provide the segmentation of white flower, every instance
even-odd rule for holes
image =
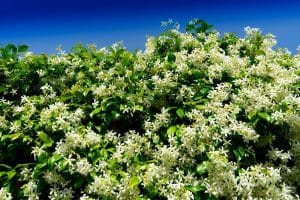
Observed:
[[[56,186],[55,186],[51,188],[50,189],[50,190],[48,198],[51,200],[69,200],[73,199],[73,192],[71,188],[66,188],[60,189]]]
[[[23,181],[28,181],[30,179],[32,172],[32,170],[28,168],[24,167],[20,173],[21,176]]]
[[[88,145],[95,145],[101,142],[101,136],[93,131],[91,128],[87,128],[89,129],[86,129],[86,134],[84,136],[84,140],[87,144]]]
[[[86,194],[83,194],[80,198],[79,200],[97,200],[95,199],[90,197]]]
[[[156,43],[154,38],[153,37],[149,37],[147,38],[146,47],[145,54],[151,56],[154,52],[156,48]]]
[[[278,159],[282,161],[284,163],[285,163],[289,160],[290,160],[292,155],[290,154],[292,153],[286,152],[281,151],[283,150],[279,150],[276,148],[274,149],[273,149],[269,151],[268,150],[268,155],[272,161],[273,160],[276,161]]]
[[[11,92],[11,93],[13,96],[17,95],[17,90],[16,89],[12,89]]]
[[[78,160],[75,164],[75,171],[85,176],[87,176],[92,170],[93,172],[93,167],[88,161],[86,158],[85,158]]]
[[[115,195],[114,187],[115,189],[114,183],[110,176],[106,174],[103,175],[105,176],[99,177],[100,176],[95,177],[93,182],[87,186],[87,192],[90,194],[95,194],[100,196],[102,195],[109,196],[111,197]]]
[[[41,199],[39,197],[40,193],[38,192],[37,191],[38,184],[32,181],[29,181],[29,182],[21,187],[24,188],[24,194],[27,198],[28,197],[29,200],[37,200]]]
[[[56,171],[48,171],[48,170],[44,172],[44,176],[43,177],[44,179],[48,184],[56,186],[57,185],[62,185],[60,186],[65,187],[67,185],[68,181],[64,180],[66,179]]]
[[[255,34],[259,34],[262,32],[257,28],[252,28],[248,26],[244,28],[245,33],[246,31],[247,36],[251,36]]]
[[[13,199],[11,193],[8,192],[7,189],[2,187],[0,190],[0,199],[3,200],[12,200]]]
[[[32,153],[33,155],[35,160],[37,160],[38,157],[44,153],[45,153],[45,150],[41,147],[36,146],[32,147],[31,155]]]
[[[39,77],[43,77],[45,74],[46,73],[45,70],[39,69],[36,71],[38,73]]]
[[[146,166],[146,171],[142,177],[142,184],[145,186],[152,185],[156,183],[158,183],[156,182],[164,177],[167,178],[167,174],[169,174],[169,172],[164,166],[160,166],[153,164],[155,163],[151,163]]]
[[[12,133],[17,132],[21,130],[21,124],[19,120],[12,122],[9,129],[10,129],[10,133]]]
[[[167,147],[166,145],[162,147],[159,147],[157,152],[155,153],[155,157],[156,159],[161,161],[162,165],[166,166],[168,168],[177,165],[178,157],[179,159],[180,154],[177,148],[173,146],[171,146]]]

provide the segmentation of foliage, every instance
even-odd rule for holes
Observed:
[[[27,46],[8,45],[0,50],[0,199],[122,199],[293,199],[299,199],[300,183],[300,102],[299,95],[300,55],[292,55],[286,50],[272,48],[277,43],[271,34],[264,35],[257,29],[245,28],[246,34],[245,38],[239,38],[233,33],[222,36],[204,21],[194,20],[187,25],[186,32],[182,33],[175,29],[171,29],[156,37],[148,37],[145,52],[130,53],[119,43],[106,48],[97,49],[95,45],[84,46],[78,43],[69,54],[61,51],[56,55],[35,55],[27,51]]]

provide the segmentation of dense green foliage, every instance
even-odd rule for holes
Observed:
[[[299,199],[300,185],[300,90],[300,55],[293,56],[288,50],[273,49],[276,42],[271,34],[264,35],[257,29],[245,28],[246,34],[245,38],[240,38],[232,33],[221,36],[202,20],[195,20],[187,25],[185,34],[171,28],[157,37],[149,37],[144,52],[130,53],[119,43],[107,48],[97,49],[93,44],[87,47],[80,45],[73,47],[70,53],[60,52],[56,55],[37,55],[27,52],[27,45],[14,46],[10,44],[0,50],[0,199],[126,199]]]

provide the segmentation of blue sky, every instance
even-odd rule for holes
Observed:
[[[28,0],[1,0],[0,13],[1,13],[0,24],[0,45],[6,45],[7,43],[22,44],[28,44],[31,51],[38,54],[43,53],[51,54],[56,53],[56,49],[60,44],[63,49],[67,51],[79,41],[85,44],[95,43],[99,48],[110,45],[119,41],[123,41],[124,45],[127,49],[132,51],[137,48],[143,50],[147,35],[157,35],[163,30],[160,25],[161,21],[165,21],[169,18],[179,22],[183,28],[187,22],[194,18],[203,19],[214,26],[220,33],[229,32],[236,32],[240,36],[244,35],[243,30],[245,26],[248,26],[260,28],[264,33],[273,33],[277,38],[279,47],[285,47],[294,53],[300,44],[300,1],[274,1],[268,0],[264,1],[252,0],[253,1],[223,0],[164,0],[159,1],[127,0]]]

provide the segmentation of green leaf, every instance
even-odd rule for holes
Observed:
[[[73,185],[75,190],[81,189],[80,188],[80,186],[81,188],[84,183],[84,179],[80,176],[78,177],[74,177],[76,178],[75,181],[74,185]]]
[[[247,116],[249,120],[251,120],[255,117],[257,112],[252,112],[247,115]]]
[[[149,160],[145,161],[145,163],[158,163],[160,161],[156,160]]]
[[[16,169],[21,168],[25,168],[26,166],[26,168],[30,165],[34,165],[37,163],[20,163],[22,164],[18,164],[13,168]]]
[[[132,189],[133,188],[139,185],[140,181],[138,177],[136,176],[134,176],[130,178],[129,181],[129,185]]]
[[[52,158],[55,162],[56,161],[63,159],[63,156],[62,156],[58,154],[53,154]]]
[[[167,130],[167,135],[171,136],[172,135],[176,132],[177,128],[177,126],[170,126]]]
[[[16,171],[14,170],[12,170],[7,173],[8,179],[9,180],[10,180],[16,175]]]
[[[5,51],[8,52],[16,53],[17,51],[17,47],[15,45],[11,44],[7,44],[5,47]]]
[[[92,171],[89,175],[94,178],[98,176],[96,172]]]
[[[176,135],[177,139],[179,139],[180,140],[182,136],[183,132],[183,126],[179,127],[178,128],[176,131]]]
[[[48,159],[48,169],[51,170],[52,170],[56,162],[64,158],[62,156],[58,154],[54,154],[51,158]]]
[[[8,172],[4,171],[6,172],[0,171],[0,178],[7,175]]]
[[[235,156],[237,160],[237,162],[239,162],[245,157],[246,153],[244,149],[245,148],[239,147],[235,149],[234,148],[234,152],[233,150]]]
[[[205,174],[203,173],[207,172],[207,162],[204,162],[202,163],[196,167],[196,172],[200,175]]]
[[[111,116],[112,114],[112,119],[118,119],[120,117],[120,113],[117,111],[112,111]]]
[[[48,153],[47,152],[43,152],[42,154],[38,156],[38,161],[39,163],[43,162],[47,162],[48,157]]]
[[[92,118],[95,114],[98,114],[101,110],[101,108],[99,107],[95,109],[90,113],[90,117]]]
[[[6,170],[11,170],[13,168],[11,166],[4,164],[0,164],[0,167],[3,168],[8,169]]]
[[[106,148],[107,152],[114,153],[116,151],[115,147],[112,147],[107,149]]]
[[[125,171],[118,171],[118,173],[116,174],[118,174],[123,178],[125,178],[127,176]]]
[[[145,187],[147,188],[145,188],[149,194],[149,195],[151,199],[155,199],[155,197],[159,194],[159,190],[157,186],[151,185],[147,186]]]
[[[34,168],[33,172],[33,176],[36,177],[37,177],[41,174],[45,172],[43,171],[45,171],[47,166],[47,162],[45,162],[43,163],[37,164]]]
[[[258,112],[258,114],[257,114],[260,118],[265,120],[269,122],[270,120],[271,122],[271,117],[268,113],[264,112]]]
[[[32,142],[33,140],[30,136],[26,135],[24,135],[22,140],[23,142],[28,144]]]
[[[109,169],[110,168],[114,168],[117,163],[117,160],[115,159],[110,159],[108,162]]]
[[[0,85],[0,93],[2,93],[7,92],[8,88],[4,86]]]
[[[176,57],[173,53],[169,53],[167,59],[168,62],[172,63],[176,61]]]
[[[194,193],[198,193],[198,192],[206,190],[205,189],[205,187],[200,185],[195,186],[191,185],[190,185],[186,187],[187,189]]]
[[[47,146],[51,146],[53,142],[53,140],[45,133],[41,131],[39,133],[38,131],[38,136],[46,145]]]
[[[136,104],[135,109],[141,112],[143,112],[143,106],[139,105],[137,105]]]
[[[8,139],[8,138],[12,140],[12,141],[18,139],[21,135],[22,133],[19,132],[17,133],[7,135],[3,135],[2,138],[2,140]]]
[[[88,88],[83,91],[83,96],[86,97],[91,90],[92,89]]]
[[[58,97],[59,100],[63,102],[65,102],[73,98],[74,96],[74,94],[72,93],[64,93],[63,95]]]
[[[25,52],[29,49],[29,46],[25,45],[19,45],[18,48],[18,52],[22,52],[20,53]]]
[[[182,119],[185,115],[184,110],[181,108],[180,108],[176,110],[176,115],[177,113],[178,117]]]

